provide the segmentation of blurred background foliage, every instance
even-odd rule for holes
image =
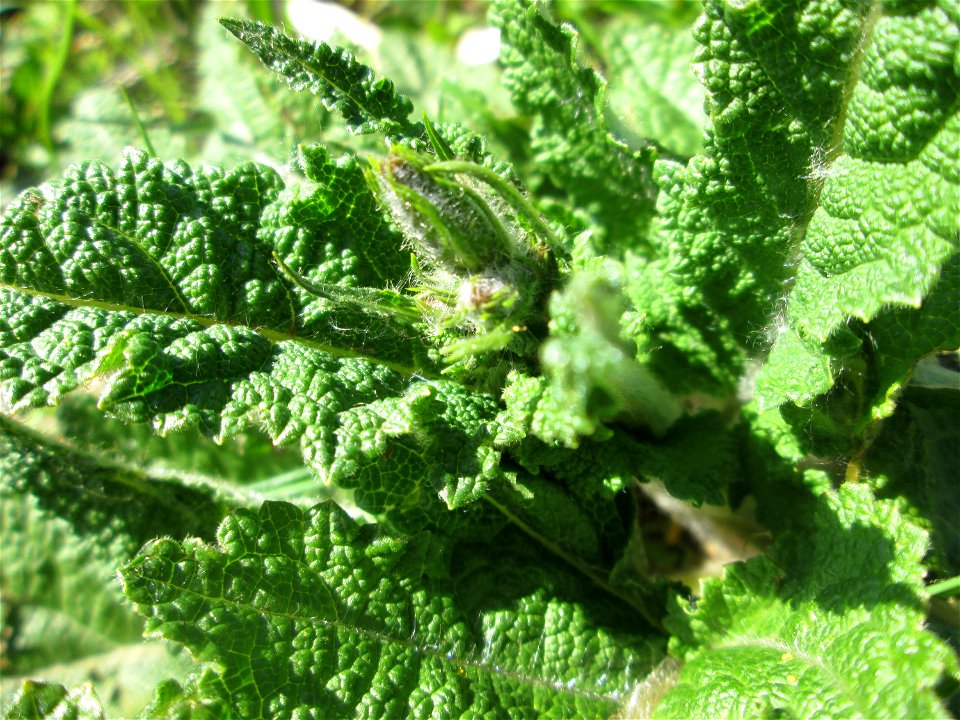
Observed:
[[[6,206],[18,192],[59,173],[74,161],[99,159],[114,165],[124,145],[147,147],[159,157],[226,165],[250,159],[282,166],[295,143],[323,140],[334,151],[348,148],[344,133],[314,98],[290,93],[215,22],[220,15],[255,18],[310,37],[345,45],[411,97],[417,110],[441,121],[460,121],[490,138],[493,149],[523,165],[526,160],[526,129],[501,88],[495,58],[485,37],[487,2],[479,0],[229,0],[0,0],[0,205]],[[610,106],[620,115],[614,125],[629,137],[636,121],[623,97],[634,94],[638,80],[628,71],[658,57],[656,41],[688,26],[699,10],[695,0],[553,0],[548,11],[579,28],[583,59],[614,79],[626,73],[623,84],[611,83]],[[621,50],[637,32],[651,34],[657,35],[649,52],[634,56]],[[351,137],[348,147],[362,150],[364,144]]]

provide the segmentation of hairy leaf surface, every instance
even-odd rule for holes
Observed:
[[[808,177],[820,193],[818,205],[810,218],[801,243],[795,283],[787,301],[787,324],[777,342],[759,385],[761,399],[770,406],[788,399],[803,403],[829,389],[844,358],[831,343],[853,317],[870,324],[871,341],[882,354],[891,354],[879,374],[879,413],[884,402],[924,354],[960,346],[960,333],[943,310],[960,302],[956,254],[960,246],[957,212],[960,202],[960,159],[955,149],[960,145],[960,76],[954,60],[960,43],[960,16],[950,4],[918,3],[907,12],[871,15],[867,44],[860,60],[858,83],[847,91],[843,126],[837,140],[812,158]],[[912,325],[917,332],[903,332]]]
[[[385,224],[354,160],[331,161],[322,149],[304,148],[298,163],[310,182],[286,188],[276,172],[250,163],[227,173],[211,167],[195,171],[181,161],[165,165],[136,151],[126,154],[117,173],[98,163],[78,165],[41,195],[27,195],[3,218],[0,252],[0,294],[4,310],[0,328],[0,400],[8,411],[57,403],[65,393],[100,376],[107,380],[99,401],[101,409],[129,421],[150,422],[161,434],[192,425],[217,438],[231,437],[253,424],[280,445],[298,443],[308,464],[324,479],[359,488],[358,502],[373,513],[394,509],[398,521],[437,523],[445,508],[475,500],[496,471],[496,453],[482,444],[496,407],[491,398],[446,381],[423,378],[435,372],[410,313],[372,313],[357,293],[367,287],[394,297],[399,308],[405,299],[391,288],[405,277],[408,262],[397,235]],[[283,276],[272,255],[329,293],[319,298]],[[441,501],[440,493],[459,497]]]
[[[960,12],[951,0],[704,0],[698,4],[493,0],[487,28],[477,3],[309,5],[333,24],[375,20],[380,44],[364,61],[392,76],[396,86],[339,48],[289,37],[261,22],[213,19],[226,6],[214,0],[202,12],[140,3],[26,3],[0,11],[14,74],[3,72],[4,139],[38,119],[47,147],[0,153],[4,215],[0,223],[0,595],[3,710],[17,717],[137,717],[143,720],[365,717],[942,717],[957,705],[956,547],[960,294]],[[155,54],[100,64],[127,24],[158,40]],[[106,86],[76,91],[88,61],[132,91],[124,106]],[[151,152],[126,151],[117,168],[99,162],[113,135],[140,138]],[[62,167],[65,157],[88,159],[8,203],[40,166]],[[252,0],[229,10],[276,22],[277,3]],[[183,84],[159,108],[147,97],[170,79]],[[181,38],[164,23],[199,18]],[[413,104],[398,87],[436,120],[410,121]],[[25,45],[15,38],[22,27],[45,32]],[[157,77],[129,72],[152,64],[168,65]],[[698,597],[678,584],[706,577]],[[27,675],[60,684],[29,684],[11,701]]]
[[[491,20],[502,32],[501,63],[505,66],[504,80],[518,108],[536,118],[530,144],[538,162],[544,166],[553,181],[566,191],[583,212],[589,213],[598,231],[598,245],[615,256],[628,247],[645,247],[644,231],[652,216],[654,189],[651,178],[653,151],[651,147],[632,148],[610,134],[604,117],[603,98],[605,83],[595,71],[577,63],[576,34],[569,26],[558,27],[542,16],[537,5],[501,0],[491,6]]]
[[[816,188],[807,179],[811,162],[837,144],[850,88],[856,82],[863,40],[870,21],[868,4],[810,0],[798,4],[770,3],[739,5],[708,1],[693,33],[698,43],[693,66],[705,88],[707,121],[703,152],[684,163],[666,159],[658,161],[655,172],[660,189],[657,220],[651,234],[659,255],[653,264],[640,254],[628,259],[628,291],[640,313],[635,328],[642,353],[674,386],[689,387],[715,382],[729,390],[740,376],[746,349],[757,344],[789,277],[797,240],[817,203]]]
[[[510,559],[487,545],[470,545],[450,555],[429,536],[393,538],[372,525],[359,526],[333,504],[319,505],[306,512],[287,504],[266,503],[259,512],[239,511],[225,520],[218,532],[218,544],[157,540],[122,570],[126,594],[147,617],[151,631],[182,643],[221,668],[223,690],[239,717],[283,719],[307,716],[448,717],[514,714],[543,717],[596,716],[610,714],[631,683],[660,658],[656,644],[623,628],[627,617],[616,602],[591,601],[589,592],[552,563],[524,550],[521,538],[508,532],[497,547],[511,547]]]
[[[224,18],[219,22],[253,50],[264,63],[280,75],[296,90],[306,89],[320,96],[329,109],[336,109],[343,115],[348,127],[355,132],[362,133],[378,130],[403,137],[419,137],[423,130],[407,120],[413,106],[407,98],[396,92],[391,81],[384,79],[376,80],[371,69],[357,62],[348,51],[325,44],[292,39],[276,29],[262,23]]]

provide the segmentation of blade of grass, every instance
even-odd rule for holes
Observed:
[[[146,129],[135,107],[131,98],[122,85],[118,85],[119,90],[126,102],[131,112],[133,118],[146,148],[151,156],[157,157],[156,151],[152,143]]]
[[[50,119],[53,94],[62,74],[68,58],[72,42],[74,21],[77,13],[77,7],[76,0],[68,0],[64,6],[63,30],[54,55],[47,69],[39,96],[37,124],[37,136],[48,150],[53,150],[53,142],[51,134]]]

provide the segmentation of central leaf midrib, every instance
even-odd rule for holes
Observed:
[[[817,169],[830,167],[842,154],[842,140],[848,110],[855,88],[859,81],[865,55],[871,40],[873,29],[881,14],[880,0],[873,0],[867,13],[864,18],[860,39],[850,63],[837,113],[831,124],[831,133],[823,152],[822,160]],[[811,160],[811,172],[807,179],[809,201],[794,224],[793,247],[788,249],[790,266],[796,268],[802,259],[802,245],[808,227],[820,205],[820,197],[825,183],[819,173],[814,173]],[[796,271],[789,275],[783,286],[784,295],[789,294],[796,280]]]
[[[185,312],[178,312],[127,305],[110,301],[79,298],[69,295],[38,290],[0,282],[0,289],[10,290],[31,297],[43,297],[76,309],[98,309],[113,313],[127,313],[138,316],[153,315],[176,320],[186,320],[198,323],[204,327],[224,326],[244,328],[261,336],[273,344],[288,342],[300,344],[338,358],[361,359],[387,367],[409,378],[415,376],[436,380],[446,379],[433,368],[406,365],[365,352],[354,351],[347,348],[331,345],[309,338],[264,327],[254,327],[222,319]]]

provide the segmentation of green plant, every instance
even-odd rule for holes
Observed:
[[[615,119],[605,103],[606,83],[577,51],[575,31],[522,0],[495,0],[490,19],[501,29],[501,65],[517,118],[479,117],[475,129],[414,115],[411,101],[342,49],[296,40],[258,22],[223,19],[222,24],[295,89],[316,94],[355,134],[382,138],[339,156],[322,144],[298,144],[288,177],[256,162],[223,169],[126,150],[116,171],[99,162],[79,163],[48,185],[26,191],[5,211],[0,232],[0,470],[3,476],[4,638],[13,672],[28,676],[57,657],[102,658],[141,634],[173,641],[148,657],[155,686],[142,718],[513,717],[947,717],[958,688],[956,603],[960,386],[951,368],[959,345],[960,15],[951,1],[706,0],[692,32],[678,17],[615,16],[589,49],[632,85],[611,90],[611,106],[635,112]],[[7,717],[101,717],[96,687],[27,681],[7,707]],[[58,436],[13,414],[56,404]],[[680,582],[727,563],[692,592]],[[697,85],[684,71],[691,59],[706,96],[700,116]],[[322,503],[313,476],[335,490]],[[72,391],[93,385],[97,404]]]

